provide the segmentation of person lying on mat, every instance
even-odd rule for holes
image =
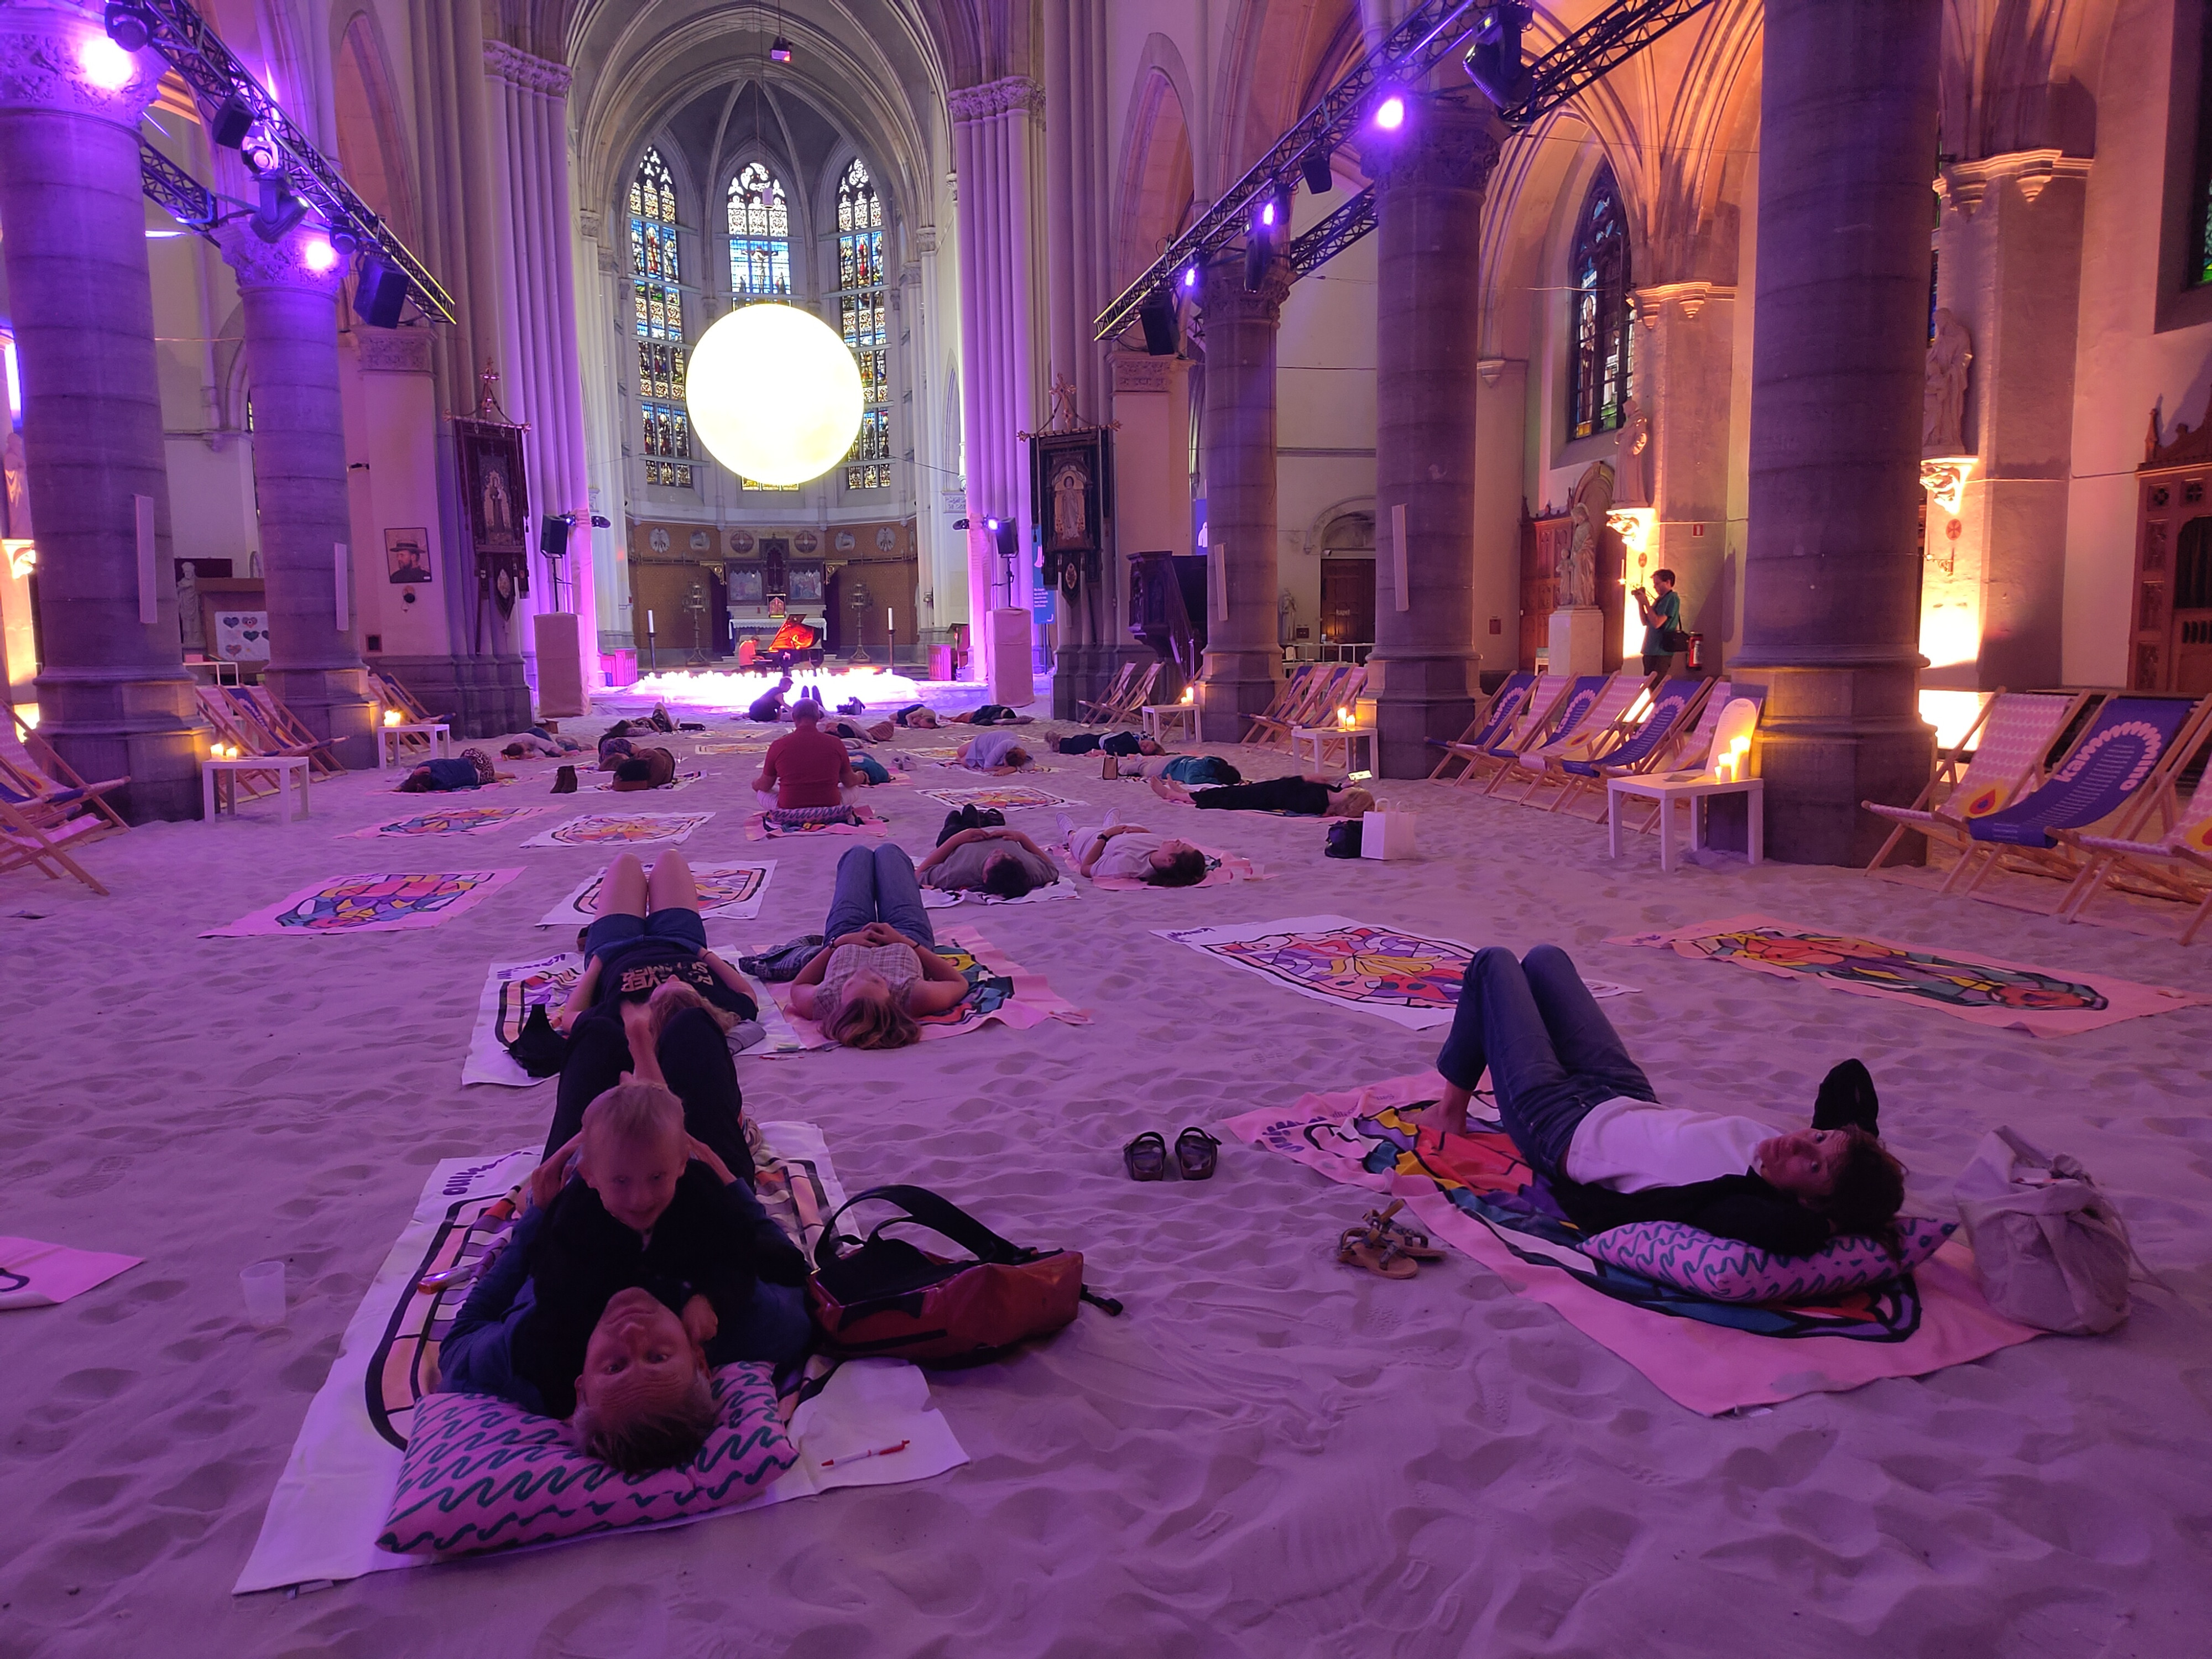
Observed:
[[[578,1449],[631,1474],[688,1462],[719,1419],[709,1382],[713,1367],[753,1359],[787,1366],[805,1354],[811,1336],[803,1292],[806,1261],[709,1148],[685,1134],[683,1105],[665,1086],[634,1079],[602,1093],[584,1113],[582,1130],[532,1176],[529,1204],[502,1251],[469,1296],[439,1352],[441,1390],[492,1394],[543,1414],[566,1419]]]
[[[1081,732],[1060,736],[1052,739],[1049,745],[1054,751],[1069,756],[1101,752],[1117,757],[1139,755],[1156,757],[1164,752],[1159,742],[1127,730],[1103,734],[1093,732]]]
[[[774,741],[767,750],[762,771],[751,785],[763,808],[773,807],[784,810],[829,808],[850,804],[844,790],[859,787],[860,779],[842,740],[822,730],[823,705],[811,698],[802,698],[792,706],[793,730]]]
[[[934,712],[924,703],[915,703],[899,709],[893,717],[896,726],[916,729],[935,729],[939,722]]]
[[[1102,766],[1102,775],[1108,778],[1163,778],[1189,789],[1235,785],[1243,782],[1242,774],[1224,757],[1210,755],[1173,755],[1148,751],[1140,755],[1109,756]]]
[[[1198,884],[1206,877],[1206,854],[1190,842],[1152,833],[1143,826],[1121,824],[1111,810],[1102,825],[1087,828],[1078,826],[1071,817],[1061,814],[1057,820],[1063,843],[1081,876],[1139,880],[1154,885],[1176,887]]]
[[[708,1004],[739,1019],[752,1019],[759,1010],[742,976],[708,947],[696,879],[680,852],[663,852],[649,877],[635,854],[622,853],[611,861],[599,884],[597,917],[586,929],[582,945],[586,963],[551,1024],[568,1033],[587,1012],[648,998],[665,981],[676,980],[690,986]]]
[[[1020,898],[1036,888],[1057,882],[1060,871],[1050,856],[1024,833],[1000,824],[961,828],[967,808],[949,815],[938,846],[915,867],[924,884],[941,890],[979,890],[1000,898]]]
[[[988,732],[975,737],[962,746],[957,763],[969,769],[1003,775],[1029,765],[1031,757],[1014,733],[1004,732]]]
[[[426,793],[471,789],[514,776],[498,773],[489,755],[480,748],[465,748],[459,756],[448,758],[434,758],[417,764],[397,787],[401,793]]]
[[[1031,723],[1031,717],[1019,714],[1010,706],[986,702],[972,711],[945,714],[939,717],[942,722],[981,726]]]
[[[1153,777],[1150,787],[1164,799],[1211,810],[1269,811],[1299,815],[1358,818],[1374,806],[1374,798],[1366,789],[1329,783],[1322,779],[1289,775],[1255,782],[1190,790],[1165,777]]]
[[[934,933],[921,899],[915,866],[902,848],[850,848],[840,860],[833,899],[823,928],[827,942],[792,981],[792,1011],[819,1023],[825,1036],[842,1046],[861,1048],[902,1048],[920,1039],[915,1017],[951,1009],[966,997],[969,986],[962,972],[934,951]]]
[[[1662,1105],[1565,953],[1547,944],[1518,961],[1502,946],[1480,951],[1468,967],[1450,1032],[1436,1062],[1447,1086],[1441,1100],[1421,1114],[1423,1125],[1446,1135],[1465,1133],[1470,1096],[1487,1067],[1501,1123],[1533,1170],[1544,1176],[1568,1218],[1589,1234],[1640,1221],[1674,1221],[1787,1257],[1810,1255],[1837,1236],[1869,1235],[1893,1249],[1904,1188],[1902,1167],[1878,1139],[1878,1103],[1864,1066],[1854,1060],[1838,1066],[1824,1084],[1811,1127],[1780,1134],[1754,1119]]]

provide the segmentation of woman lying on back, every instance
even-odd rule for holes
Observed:
[[[965,975],[933,950],[934,939],[912,861],[901,848],[890,845],[873,848],[853,847],[840,860],[833,900],[823,929],[828,942],[793,981],[791,1009],[803,1018],[817,1020],[829,1038],[846,1047],[869,1048],[906,1047],[921,1036],[916,1016],[944,1012],[962,1002],[969,989]]]

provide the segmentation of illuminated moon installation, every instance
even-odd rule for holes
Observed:
[[[688,366],[688,404],[694,432],[719,462],[741,477],[769,485],[798,485],[818,477],[850,452],[864,410],[862,387],[855,357],[836,332],[811,313],[781,303],[757,303],[739,307],[715,322],[697,342]]]

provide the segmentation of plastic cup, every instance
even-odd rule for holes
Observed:
[[[248,1317],[258,1328],[269,1328],[283,1325],[286,1317],[285,1263],[281,1259],[257,1262],[242,1270],[240,1276]]]

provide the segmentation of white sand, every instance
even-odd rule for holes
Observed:
[[[933,1395],[975,1461],[947,1476],[660,1533],[368,1579],[299,1597],[228,1594],[337,1340],[434,1160],[541,1136],[553,1093],[458,1085],[484,965],[539,950],[538,917],[592,865],[589,853],[518,848],[542,823],[398,847],[334,839],[408,805],[373,775],[316,786],[313,819],[153,826],[89,849],[112,899],[18,873],[0,879],[0,939],[15,1005],[0,1139],[0,1231],[145,1255],[146,1265],[64,1307],[0,1316],[0,1655],[952,1656],[1727,1655],[2179,1656],[2204,1652],[2211,1624],[2212,1119],[2205,1112],[2207,1008],[2050,1042],[1599,939],[1749,911],[2212,991],[2212,954],[1827,871],[1723,863],[1662,878],[1649,840],[1608,863],[1601,829],[1425,784],[1385,788],[1424,812],[1419,862],[1328,862],[1314,823],[1208,816],[1207,841],[1263,861],[1281,880],[958,913],[1096,1018],[1087,1028],[1001,1029],[904,1052],[741,1062],[749,1110],[821,1123],[848,1187],[903,1179],[939,1188],[1018,1241],[1082,1248],[1093,1283],[1128,1304],[1006,1362],[933,1376]],[[1589,974],[1645,988],[1606,1006],[1673,1099],[1802,1110],[1833,1060],[1864,1055],[1924,1201],[2000,1121],[2081,1156],[2125,1205],[2142,1253],[2195,1306],[2147,1291],[2129,1326],[2106,1340],[2045,1339],[1947,1372],[1709,1421],[1671,1404],[1624,1362],[1456,1257],[1395,1285],[1336,1265],[1328,1247],[1363,1201],[1288,1162],[1231,1145],[1212,1184],[1137,1186],[1121,1175],[1122,1140],[1423,1065],[1437,1038],[1319,1007],[1147,932],[1326,910],[1490,943],[1567,945]],[[196,938],[313,879],[386,859],[404,868],[526,864],[526,876],[445,927],[335,940]],[[818,926],[842,838],[781,841],[763,915],[716,936],[769,943]],[[716,756],[675,806],[720,813],[684,849],[696,860],[759,855],[741,839],[755,756]],[[1164,830],[1194,821],[1071,758],[1048,786]],[[244,1321],[237,1270],[273,1255],[289,1262],[295,1306],[288,1328],[258,1333]],[[877,792],[902,845],[926,849],[940,813],[907,782]],[[552,763],[519,763],[532,784],[484,799],[534,802]],[[1046,838],[1049,811],[1012,817]]]

